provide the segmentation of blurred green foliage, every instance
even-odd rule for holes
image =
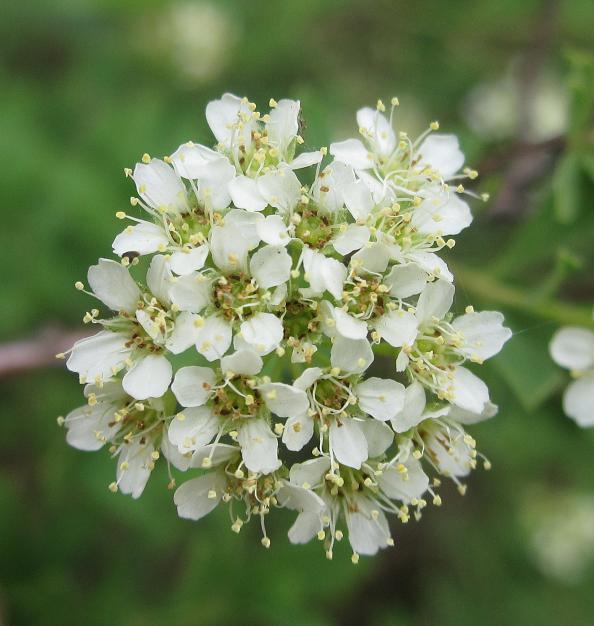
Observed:
[[[2,216],[2,341],[22,336],[50,324],[76,327],[86,304],[71,286],[99,256],[107,256],[119,224],[112,215],[125,206],[132,189],[121,173],[145,152],[165,155],[186,139],[211,142],[203,116],[205,102],[228,90],[246,95],[264,107],[270,96],[301,98],[306,121],[306,146],[353,135],[355,108],[395,94],[401,98],[401,124],[418,133],[430,119],[439,118],[444,130],[459,133],[470,163],[487,172],[477,189],[490,191],[497,205],[474,203],[476,219],[449,257],[458,274],[458,306],[501,308],[517,336],[485,371],[501,415],[472,431],[495,467],[490,473],[476,472],[465,499],[446,487],[443,510],[428,510],[421,523],[395,529],[397,548],[352,567],[345,548],[328,564],[319,546],[291,547],[284,536],[291,518],[273,519],[271,551],[262,550],[253,528],[234,535],[222,510],[196,525],[177,519],[165,475],[157,472],[140,502],[107,491],[114,469],[106,454],[86,455],[66,447],[54,417],[81,403],[77,382],[63,370],[33,372],[1,380],[0,495],[0,623],[19,625],[89,624],[181,625],[478,624],[592,624],[594,566],[574,585],[557,582],[536,569],[528,548],[530,531],[519,521],[531,495],[569,489],[594,492],[593,431],[581,431],[561,414],[559,393],[567,378],[548,358],[547,341],[557,326],[567,323],[590,324],[594,286],[594,192],[592,2],[487,1],[295,0],[285,2],[220,0],[183,30],[172,17],[179,3],[132,0],[26,1],[4,5],[0,19],[0,144],[4,163],[0,197]],[[514,187],[510,182],[526,163],[518,159],[521,128],[507,138],[490,139],[470,130],[465,113],[467,94],[477,85],[499,78],[517,61],[535,73],[543,68],[557,76],[570,101],[567,132],[552,138],[542,171]],[[183,43],[189,39],[211,48],[196,49]]]

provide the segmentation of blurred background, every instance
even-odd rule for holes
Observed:
[[[592,326],[594,291],[594,36],[594,4],[589,0],[456,0],[324,0],[173,2],[150,0],[24,0],[4,4],[0,21],[0,149],[2,154],[0,280],[0,625],[121,624],[137,626],[182,625],[426,625],[593,624],[594,605],[594,430],[581,430],[561,413],[561,393],[569,377],[549,360],[547,342],[561,324]],[[306,147],[356,135],[355,109],[397,95],[401,103],[397,125],[415,135],[437,118],[444,132],[458,132],[469,164],[481,171],[476,190],[492,195],[489,203],[474,202],[475,224],[460,237],[450,257],[457,279],[457,305],[502,309],[516,336],[482,371],[501,410],[498,417],[471,430],[494,469],[474,473],[466,497],[445,486],[441,511],[430,506],[421,522],[395,527],[396,547],[353,567],[346,545],[327,563],[320,545],[291,546],[285,537],[292,515],[271,518],[272,549],[261,549],[256,527],[235,535],[222,508],[197,524],[177,519],[165,472],[157,472],[139,502],[107,491],[116,467],[106,453],[84,454],[68,447],[55,419],[81,403],[77,379],[52,363],[52,355],[82,332],[80,319],[89,302],[72,288],[98,256],[107,256],[119,226],[113,213],[126,208],[133,189],[122,173],[144,153],[167,155],[184,140],[212,143],[203,115],[205,103],[226,91],[247,95],[264,109],[270,97],[300,98],[306,125]]]

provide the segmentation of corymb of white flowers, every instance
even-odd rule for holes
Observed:
[[[132,222],[114,239],[113,250],[119,260],[102,259],[88,270],[89,293],[111,310],[105,316],[93,308],[83,319],[102,328],[99,332],[74,344],[66,366],[79,375],[87,402],[59,421],[66,426],[68,443],[84,451],[106,447],[117,460],[117,477],[109,488],[139,498],[158,460],[164,456],[173,490],[172,467],[189,475],[173,494],[179,515],[197,521],[223,502],[229,505],[232,529],[237,532],[254,516],[261,522],[263,546],[270,547],[265,516],[279,507],[298,513],[287,535],[294,544],[320,539],[329,559],[346,529],[354,560],[394,544],[386,515],[418,519],[428,500],[439,506],[439,474],[452,479],[459,486],[481,457],[465,427],[497,413],[486,386],[465,363],[479,364],[499,352],[511,334],[500,313],[467,311],[458,317],[450,312],[454,296],[453,276],[439,254],[472,219],[461,180],[478,175],[466,167],[455,135],[434,134],[436,122],[415,141],[392,125],[398,102],[394,97],[389,117],[382,102],[356,113],[360,138],[342,141],[320,150],[296,153],[301,144],[299,100],[270,100],[270,112],[262,116],[249,100],[228,94],[206,106],[206,118],[218,144],[212,149],[189,141],[163,160],[145,154],[133,170],[125,170],[138,189],[131,202],[141,217],[118,212],[117,217]],[[378,353],[389,357],[389,378],[365,377]]]

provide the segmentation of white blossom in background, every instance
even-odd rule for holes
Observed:
[[[554,334],[549,347],[552,359],[560,366],[569,370],[573,380],[566,388],[563,395],[563,409],[567,416],[574,420],[581,427],[594,427],[594,331],[580,327],[563,327]]]
[[[100,330],[73,345],[66,363],[84,385],[85,404],[63,418],[69,444],[84,451],[108,447],[116,462],[116,478],[109,489],[140,497],[159,458],[164,457],[172,490],[183,472],[189,476],[175,491],[174,500],[181,517],[197,520],[221,504],[231,504],[232,528],[237,533],[253,516],[260,519],[263,546],[270,547],[265,521],[272,510],[286,507],[297,514],[288,536],[294,544],[317,538],[331,559],[336,542],[348,537],[353,561],[394,544],[388,518],[391,514],[403,523],[419,518],[429,502],[440,505],[439,476],[450,478],[464,494],[466,477],[482,458],[467,427],[497,414],[486,385],[473,369],[499,352],[511,335],[499,312],[466,310],[461,316],[451,312],[455,297],[454,277],[440,255],[473,220],[467,198],[475,196],[462,183],[478,174],[465,166],[457,137],[438,133],[436,121],[417,139],[396,126],[397,98],[388,113],[381,101],[356,113],[360,135],[317,150],[300,151],[300,101],[270,100],[270,111],[262,115],[248,99],[226,94],[206,106],[206,118],[216,140],[214,147],[188,141],[162,160],[145,154],[135,167],[124,172],[134,181],[133,214],[116,213],[128,223],[111,245],[118,260],[101,259],[76,286],[101,302],[104,313],[93,307],[83,318]],[[377,354],[390,357],[381,377],[372,369]]]

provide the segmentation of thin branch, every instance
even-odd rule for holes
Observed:
[[[0,378],[6,377],[39,368],[55,365],[63,365],[63,361],[56,359],[56,355],[69,349],[74,342],[88,335],[88,331],[56,328],[49,326],[30,337],[0,345]]]

